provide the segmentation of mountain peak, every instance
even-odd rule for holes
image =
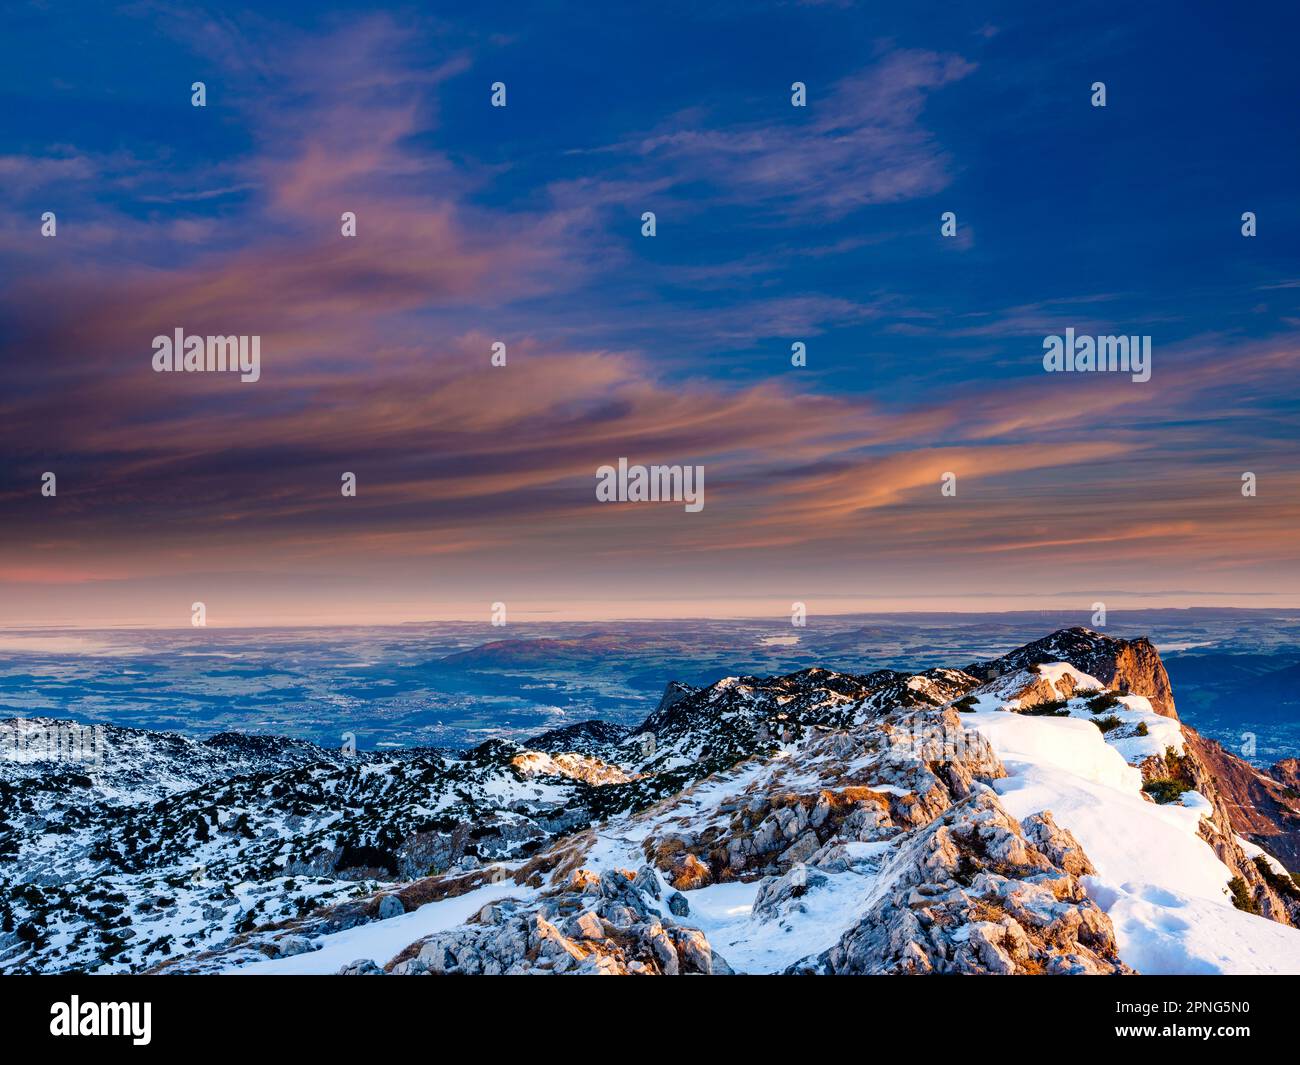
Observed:
[[[1013,671],[1054,662],[1066,663],[1095,678],[1108,688],[1144,696],[1150,700],[1154,710],[1161,715],[1177,719],[1171,684],[1158,652],[1147,637],[1143,636],[1131,640],[1109,636],[1083,627],[1073,627],[1060,630],[1024,645],[996,659],[974,663],[966,667],[966,672],[985,681]]]
[[[732,676],[701,688],[673,681],[640,727],[586,720],[519,742],[493,738],[468,751],[412,749],[341,754],[290,740],[223,734],[203,743],[168,734],[118,729],[105,771],[73,780],[50,764],[0,765],[0,826],[12,839],[0,877],[0,962],[17,971],[575,972],[1061,972],[1197,971],[1228,963],[1260,971],[1293,971],[1300,946],[1300,897],[1273,859],[1291,857],[1268,839],[1290,828],[1288,791],[1177,722],[1164,668],[1150,643],[1072,627],[968,667],[854,674],[816,667],[776,676]],[[1199,924],[1223,930],[1207,957],[1204,938],[1176,933]],[[441,903],[420,923],[391,925],[392,918]]]

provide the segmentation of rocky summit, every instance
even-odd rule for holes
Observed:
[[[201,743],[166,734],[103,726],[103,757],[90,767],[53,758],[0,761],[0,969],[9,972],[269,972],[365,975],[522,974],[1077,974],[1300,972],[1300,890],[1296,883],[1300,806],[1293,765],[1264,774],[1180,723],[1169,679],[1153,644],[1073,628],[966,667],[848,674],[814,668],[779,677],[728,677],[702,688],[670,681],[659,704],[637,729],[591,720],[517,743],[493,741],[467,751],[432,749],[345,753],[278,738],[220,735]],[[16,718],[4,727],[48,734],[66,723]]]

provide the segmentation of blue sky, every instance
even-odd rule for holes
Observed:
[[[1209,5],[1089,5],[1087,11],[1021,4],[628,5],[596,16],[564,4],[482,10],[263,4],[249,11],[152,4],[15,7],[0,82],[5,121],[0,266],[16,280],[0,304],[0,357],[11,367],[0,503],[10,514],[0,567],[20,612],[56,598],[59,610],[161,617],[216,574],[235,591],[239,617],[407,616],[410,586],[449,615],[498,598],[645,613],[649,588],[677,605],[753,598],[884,597],[894,606],[948,592],[975,609],[1103,587],[1149,601],[1171,590],[1247,604],[1295,591],[1295,333],[1300,324],[1293,10],[1212,10]],[[188,320],[195,329],[262,333],[269,371],[254,393],[150,377],[148,339]],[[592,502],[591,471],[619,457],[706,464],[715,495],[701,518]],[[1067,329],[1153,336],[1154,376],[1147,385],[1044,376],[1041,338]],[[364,490],[347,512],[320,486],[358,465]],[[31,488],[57,463],[69,473],[57,514]],[[493,338],[509,339],[513,364],[495,377],[474,361]],[[936,482],[950,468],[972,486],[941,511]],[[1235,487],[1241,470],[1258,470],[1268,489],[1245,505]],[[339,244],[338,212],[359,211],[357,243]],[[55,209],[59,238],[40,240],[37,218]],[[789,366],[792,341],[808,343],[809,366]],[[489,85],[506,82],[508,107],[489,107]],[[790,107],[791,82],[807,83],[808,107]],[[190,107],[192,81],[207,83],[208,107]],[[1242,238],[1240,214],[1257,212],[1259,236]],[[169,536],[151,551],[138,530],[159,527]],[[960,234],[942,239],[938,218],[951,210]],[[1092,82],[1106,82],[1107,107],[1090,106]],[[657,236],[639,235],[644,210],[657,213]]]

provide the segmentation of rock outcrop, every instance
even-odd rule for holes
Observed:
[[[1300,927],[1300,887],[1287,877],[1271,875],[1267,863],[1247,855],[1234,837],[1241,836],[1270,853],[1289,871],[1300,869],[1300,795],[1293,795],[1286,785],[1261,772],[1187,726],[1183,727],[1196,789],[1210,798],[1216,809],[1206,836],[1221,859],[1248,885],[1255,907],[1265,917]]]
[[[806,741],[797,764],[779,765],[733,795],[714,818],[682,823],[679,819],[663,818],[664,829],[648,832],[643,845],[647,860],[666,870],[674,886],[682,890],[740,879],[780,875],[797,863],[816,863],[834,844],[880,842],[929,823],[955,800],[969,795],[976,780],[987,781],[1004,776],[1004,769],[984,737],[965,729],[958,713],[949,708],[891,714],[848,729],[816,732]],[[803,768],[808,762],[823,767],[811,780]]]
[[[984,680],[1016,670],[1052,662],[1066,662],[1102,682],[1107,688],[1124,693],[1140,694],[1149,699],[1156,713],[1177,719],[1170,681],[1156,649],[1146,637],[1125,641],[1079,627],[1059,631],[1024,646],[998,659],[970,665],[965,671]]]
[[[880,871],[878,887],[855,925],[824,953],[792,966],[789,972],[835,974],[1120,974],[1132,971],[1119,959],[1111,920],[1086,895],[1078,877],[1093,868],[1075,839],[1043,814],[1022,825],[1009,816],[989,789],[981,787],[954,805],[902,847]]]
[[[1242,889],[1254,911],[1281,923],[1300,926],[1300,894],[1292,895],[1290,884],[1275,882],[1241,846],[1236,837],[1242,836],[1267,849],[1286,864],[1300,857],[1300,803],[1289,796],[1285,785],[1270,779],[1186,725],[1181,725],[1186,751],[1172,766],[1166,757],[1149,758],[1141,767],[1147,780],[1185,778],[1186,784],[1209,800],[1213,812],[1202,821],[1201,833],[1223,863],[1242,881]],[[1062,661],[1097,679],[1114,692],[1144,696],[1157,714],[1178,720],[1168,675],[1154,646],[1145,637],[1133,640],[1115,639],[1081,627],[1060,631],[992,661],[972,664],[965,671],[988,682],[1027,669],[1030,676],[1015,694],[1028,706],[1070,696],[1074,685],[1071,678],[1065,678],[1064,690],[1032,675],[1036,666]]]
[[[745,883],[750,935],[771,935],[768,968],[804,973],[1125,973],[1110,919],[1088,892],[1094,862],[1048,807],[1018,821],[1013,781],[986,734],[1089,742],[1131,813],[1144,778],[1152,800],[1179,803],[1180,846],[1200,835],[1222,863],[1237,906],[1282,924],[1300,924],[1300,889],[1253,846],[1284,858],[1298,851],[1295,764],[1264,775],[1178,721],[1165,671],[1151,643],[1071,628],[965,670],[879,671],[860,676],[810,668],[780,677],[727,677],[704,689],[673,683],[640,728],[581,722],[519,744],[491,741],[466,752],[424,750],[345,757],[299,744],[221,737],[205,746],[166,736],[154,755],[148,733],[124,735],[133,759],[98,781],[53,783],[39,772],[0,780],[10,871],[27,875],[0,897],[0,959],[14,969],[75,968],[202,972],[316,952],[327,936],[481,891],[471,919],[414,942],[394,957],[359,958],[342,967],[350,974],[564,973],[720,974],[755,962],[734,937],[711,943],[708,900]],[[172,766],[178,785],[161,789],[147,766]],[[66,823],[58,849],[40,846],[55,817]],[[833,922],[802,955],[810,921]],[[198,847],[209,862],[197,877],[184,864]],[[137,787],[142,799],[115,807],[109,797]],[[194,930],[183,941],[161,933],[182,923]],[[1003,713],[1074,721],[1032,723]]]
[[[535,903],[508,899],[486,905],[466,924],[416,942],[390,963],[388,970],[397,975],[518,975],[539,973],[581,975],[722,975],[732,972],[724,959],[714,952],[702,931],[679,924],[660,902],[662,894],[655,871],[645,866],[637,874],[627,870],[609,870],[598,876],[585,869],[576,870],[565,887],[548,891]]]

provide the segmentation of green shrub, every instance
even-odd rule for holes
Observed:
[[[15,934],[19,940],[25,942],[38,946],[44,945],[44,939],[39,928],[34,923],[29,921],[22,924],[17,927]]]
[[[1135,730],[1135,735],[1138,736],[1145,737],[1149,735],[1149,729],[1147,723],[1144,721],[1138,724]]]
[[[1258,914],[1258,907],[1251,896],[1243,879],[1235,875],[1228,883],[1228,887],[1231,893],[1233,905],[1238,909],[1253,914]]]
[[[974,712],[974,708],[977,702],[977,698],[972,695],[968,695],[952,703],[952,706],[960,712]]]
[[[1185,755],[1179,755],[1173,745],[1165,748],[1162,758],[1167,768],[1167,779],[1178,781],[1183,785],[1183,790],[1189,790],[1196,785],[1192,774],[1192,763],[1190,757]]]
[[[1098,714],[1110,709],[1112,709],[1120,705],[1119,698],[1112,692],[1105,692],[1088,699],[1087,705],[1090,712],[1094,714]]]
[[[1180,779],[1166,777],[1153,779],[1144,783],[1143,790],[1159,804],[1166,804],[1177,801],[1183,792],[1191,790],[1190,786]]]
[[[1300,900],[1300,890],[1292,880],[1295,874],[1284,876],[1275,872],[1272,866],[1264,856],[1260,855],[1254,859],[1254,863],[1264,880],[1281,896]]]
[[[1093,722],[1103,734],[1107,733],[1121,726],[1122,722],[1118,716],[1110,715],[1104,718],[1094,718]]]
[[[1016,712],[1028,716],[1070,716],[1066,700],[1055,700],[1045,702],[1026,708],[1020,708]]]

